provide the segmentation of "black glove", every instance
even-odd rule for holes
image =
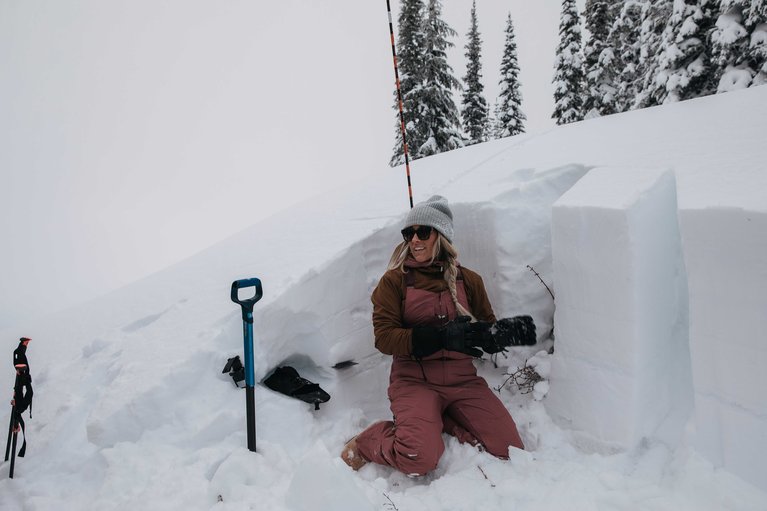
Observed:
[[[535,345],[537,341],[536,334],[536,328],[531,316],[527,315],[523,315],[510,318],[504,318],[497,321],[494,326],[493,335],[494,344],[498,347],[500,352],[504,348],[509,346],[530,345]]]
[[[428,326],[420,326],[412,328],[412,355],[418,359],[428,356],[444,348],[444,333],[439,328]]]
[[[441,349],[460,352],[476,357],[482,357],[482,352],[472,346],[481,346],[493,340],[490,331],[491,324],[484,322],[470,323],[469,316],[461,316],[439,328],[426,326],[413,328],[412,341],[412,354],[418,359],[432,354]]]
[[[444,346],[446,350],[461,352],[478,358],[482,356],[482,352],[473,346],[479,346],[491,339],[490,328],[491,324],[483,322],[477,322],[471,323],[471,318],[467,316],[460,316],[444,326],[445,338]]]
[[[490,339],[484,344],[481,347],[485,352],[492,355],[501,352],[506,352],[508,345],[499,344],[500,340],[495,337],[495,335],[491,334]]]

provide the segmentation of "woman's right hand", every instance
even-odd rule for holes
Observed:
[[[471,318],[467,316],[461,316],[441,327],[422,326],[413,328],[412,341],[412,354],[417,358],[422,358],[443,349],[464,353],[476,358],[483,356],[481,351],[474,346],[484,346],[492,341],[491,324],[484,322],[471,322]]]
[[[474,346],[484,346],[488,341],[492,340],[492,335],[490,331],[491,324],[484,322],[471,322],[471,318],[467,316],[461,316],[443,326],[445,333],[445,349],[465,353],[475,357],[482,357],[482,352]]]

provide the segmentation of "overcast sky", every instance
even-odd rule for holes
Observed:
[[[392,108],[393,73],[385,1],[338,0],[331,2],[230,0],[223,2],[196,0],[23,0],[0,0],[0,328],[7,326],[34,312],[50,312],[90,299],[166,267],[298,201],[376,172],[388,172],[396,115]],[[495,102],[506,15],[510,12],[516,28],[524,108],[531,133],[550,128],[553,105],[551,81],[560,7],[559,0],[478,0],[477,9],[483,41],[483,70],[488,102]],[[444,18],[458,33],[450,58],[457,78],[464,76],[464,47],[471,5],[469,0],[444,0]],[[392,2],[395,20],[400,4]],[[407,206],[403,176],[403,208]]]

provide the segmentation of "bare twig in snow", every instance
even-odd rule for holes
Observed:
[[[491,486],[492,487],[494,488],[496,486],[488,477],[484,471],[481,466],[478,465],[477,467],[487,481],[490,482]]]
[[[394,511],[398,511],[398,509],[388,495],[384,492],[383,494],[389,502],[384,504],[384,508],[390,509]]]
[[[495,389],[499,392],[508,382],[513,381],[517,386],[523,395],[532,392],[536,383],[544,379],[536,372],[534,368],[527,365],[527,359],[523,367],[512,373],[507,373],[509,376],[500,386]]]
[[[554,301],[555,298],[554,295],[550,288],[548,286],[543,280],[539,274],[532,266],[528,265],[527,264],[527,268],[532,271],[541,282],[544,285]]]

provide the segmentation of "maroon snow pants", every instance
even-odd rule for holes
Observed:
[[[375,423],[362,432],[357,438],[358,451],[366,460],[393,467],[408,475],[423,475],[436,468],[444,449],[443,432],[453,435],[463,442],[482,445],[486,451],[500,458],[508,458],[508,447],[524,448],[515,423],[503,404],[488,386],[485,380],[478,376],[471,358],[416,361],[397,357],[393,362],[388,393],[394,420]]]

